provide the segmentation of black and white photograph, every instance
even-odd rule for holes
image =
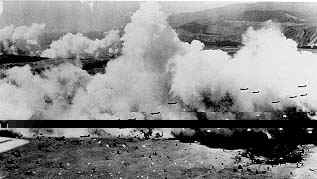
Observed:
[[[146,179],[317,179],[317,1],[254,1],[234,0],[176,1],[58,0],[0,0],[0,179],[53,179],[57,178]]]

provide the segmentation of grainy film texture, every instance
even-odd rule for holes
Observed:
[[[172,120],[177,123],[181,120],[194,120],[198,122],[205,120],[260,120],[307,121],[316,120],[317,98],[317,2],[278,2],[180,1],[176,2],[100,1],[91,0],[71,1],[36,0],[32,1],[0,0],[0,178],[230,178],[317,178],[317,130],[312,125],[307,128],[292,127],[260,128],[216,128],[210,125],[203,128],[138,128],[107,128],[101,125],[94,128],[7,128],[10,120],[38,121],[54,120],[58,123],[73,122],[76,126],[76,120],[130,120]]]

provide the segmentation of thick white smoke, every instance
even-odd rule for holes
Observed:
[[[92,40],[80,33],[76,34],[68,33],[56,41],[52,42],[49,49],[44,50],[41,55],[42,57],[55,58],[73,58],[77,59],[86,58],[92,58],[101,59],[107,56],[111,56],[116,55],[120,52],[120,44],[121,46],[119,30],[112,30],[107,33],[105,33],[105,37],[101,40],[97,39],[96,40]]]
[[[90,78],[87,72],[79,68],[69,64],[65,64],[47,71],[40,75],[33,75],[29,66],[11,68],[6,73],[7,77],[0,81],[0,89],[1,93],[0,98],[0,115],[2,119],[14,120],[41,119],[65,119],[65,115],[68,111],[75,95],[80,90],[84,90]]]
[[[250,28],[243,36],[243,47],[232,57],[220,50],[204,50],[204,45],[198,41],[194,41],[190,44],[181,42],[174,31],[169,25],[164,14],[157,3],[148,2],[141,5],[140,9],[131,17],[131,22],[124,29],[122,54],[107,64],[105,74],[88,75],[86,71],[67,63],[43,72],[38,75],[33,75],[29,66],[11,68],[6,73],[6,77],[0,81],[0,116],[5,119],[172,119],[196,119],[195,114],[182,112],[188,110],[194,110],[210,112],[257,112],[282,110],[288,107],[296,107],[303,110],[317,110],[317,81],[314,77],[314,72],[317,66],[316,55],[309,52],[298,52],[296,42],[286,38],[275,25],[269,22],[262,28],[257,30]],[[49,57],[76,58],[85,57],[109,50],[113,43],[117,42],[119,38],[117,31],[113,31],[102,40],[91,40],[79,34],[67,34],[61,39],[52,43],[51,48],[41,54]],[[236,119],[235,114],[219,114],[209,115],[210,119]],[[167,104],[171,102],[179,102],[176,104]]]
[[[296,42],[285,37],[277,26],[268,22],[265,27],[259,30],[253,30],[251,27],[243,37],[245,46],[235,55],[231,66],[236,69],[232,79],[236,84],[247,86],[252,90],[260,90],[261,94],[255,97],[242,98],[245,102],[239,101],[243,104],[244,102],[247,111],[262,110],[253,105],[253,109],[248,107],[250,107],[252,102],[260,106],[264,103],[271,106],[274,109],[280,109],[287,106],[297,106],[303,110],[307,107],[311,110],[316,111],[316,88],[317,82],[314,76],[315,67],[317,67],[317,55],[310,52],[298,51]],[[271,101],[280,101],[280,103],[274,104]]]
[[[191,44],[191,49],[184,55],[180,55],[170,60],[170,68],[172,75],[172,80],[171,91],[173,95],[180,97],[183,102],[188,105],[194,106],[204,111],[205,106],[202,102],[203,98],[203,93],[207,93],[211,94],[210,98],[214,101],[223,97],[230,87],[231,83],[228,83],[228,79],[224,76],[223,70],[228,63],[231,57],[226,53],[220,50],[203,50],[204,45],[198,41],[193,41]]]
[[[148,112],[146,113],[162,111],[163,105],[167,103],[169,90],[168,87],[169,79],[169,75],[167,71],[167,61],[183,49],[183,44],[177,37],[177,35],[167,22],[166,17],[156,4],[152,3],[144,3],[141,7],[132,17],[132,21],[124,29],[125,33],[122,39],[124,42],[122,52],[122,56],[108,63],[106,70],[106,74],[96,75],[92,81],[87,85],[87,93],[78,96],[81,106],[88,109],[79,111],[86,111],[100,114],[91,116],[98,116],[102,113],[107,116],[110,114],[119,114],[121,119],[127,119],[130,112]],[[103,115],[101,118],[105,118]]]
[[[27,55],[36,56],[34,55],[39,55],[40,51],[40,46],[38,42],[39,38],[39,37],[43,32],[45,28],[45,24],[38,24],[34,23],[30,26],[20,26],[16,27],[12,25],[4,27],[5,28],[0,29],[0,53],[3,54],[12,54],[21,55],[19,54]]]
[[[249,112],[282,110],[286,107],[294,106],[303,110],[308,108],[311,110],[316,110],[316,96],[315,91],[317,82],[314,77],[314,70],[317,64],[316,55],[309,52],[299,52],[295,41],[286,38],[281,32],[278,27],[270,22],[267,22],[262,29],[256,30],[250,27],[243,37],[243,42],[244,46],[232,57],[219,50],[205,50],[197,48],[189,52],[183,56],[179,56],[171,61],[174,66],[173,75],[172,92],[183,100],[187,105],[192,105],[206,112],[206,102],[203,100],[207,97],[212,105],[212,111],[222,109],[239,112]],[[225,100],[227,95],[232,99],[232,103]],[[199,42],[195,42],[196,46],[201,46]]]
[[[168,60],[176,54],[181,52],[184,53],[184,44],[178,39],[176,34],[166,21],[166,16],[159,10],[159,6],[153,3],[146,3],[133,15],[131,23],[126,26],[123,38],[124,44],[122,51],[122,56],[112,61],[110,61],[106,69],[106,74],[98,74],[90,77],[80,69],[71,65],[61,66],[45,72],[41,75],[32,75],[30,71],[30,67],[16,68],[9,70],[7,78],[3,80],[1,87],[9,86],[24,94],[30,93],[35,95],[36,97],[21,98],[16,100],[4,99],[5,108],[16,101],[21,103],[21,110],[24,114],[24,119],[30,118],[57,119],[127,119],[131,118],[144,119],[159,118],[141,112],[155,112],[163,110],[170,110],[164,105],[168,102],[170,76],[166,67]],[[80,35],[75,36],[70,34],[60,40],[53,43],[48,51],[59,53],[64,57],[68,55],[86,55],[88,50],[102,47],[106,48],[111,40],[92,41]],[[56,83],[56,79],[59,79],[59,75],[63,75],[62,71],[65,72],[83,75],[84,77],[69,74],[64,76],[67,80],[62,80],[62,84]],[[72,83],[66,83],[69,81],[76,82],[80,80],[90,78],[88,83],[82,86],[82,89]],[[7,118],[14,119],[19,118],[23,115],[17,116],[7,116]],[[10,81],[18,81],[22,84],[15,85]],[[67,93],[71,93],[71,100],[68,99]],[[29,74],[24,76],[12,74]],[[171,113],[162,116],[173,116]],[[49,79],[47,74],[51,74]],[[130,112],[139,112],[130,114]]]

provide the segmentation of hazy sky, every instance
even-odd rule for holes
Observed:
[[[0,28],[11,24],[16,25],[29,25],[32,23],[45,23],[50,31],[81,31],[104,30],[109,30],[115,27],[119,27],[126,23],[130,20],[130,16],[138,9],[140,2],[132,1],[91,1],[95,3],[85,2],[85,0],[77,1],[55,1],[39,0],[35,1],[19,0],[8,0],[2,1],[0,0],[0,12],[3,8],[3,11],[0,17]],[[190,12],[204,10],[231,4],[233,2],[217,1],[172,1],[166,2],[160,2],[162,5],[162,9],[169,14],[173,13]]]

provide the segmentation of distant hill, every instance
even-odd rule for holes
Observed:
[[[170,16],[169,19],[170,24],[175,28],[179,35],[180,39],[187,41],[190,41],[196,39],[200,40],[210,45],[236,45],[241,43],[241,36],[246,30],[250,26],[257,28],[261,27],[261,24],[266,21],[271,20],[280,24],[285,35],[289,38],[291,38],[297,41],[300,47],[304,47],[311,46],[317,43],[317,3],[297,3],[269,2],[262,2],[260,3],[255,3],[235,4],[209,10],[191,13],[183,13]]]
[[[81,65],[83,70],[85,70],[90,74],[103,73],[105,72],[105,68],[107,64],[110,60],[114,58],[115,57],[110,57],[110,56],[105,59],[101,60],[99,60],[91,58],[84,59],[80,59],[80,62],[75,59],[59,59],[61,58],[52,59],[40,57],[33,56],[13,55],[2,54],[1,56],[0,54],[0,79],[4,77],[4,69],[8,69],[13,67],[16,66],[20,66],[29,65],[34,73],[40,73],[45,70],[59,65],[63,63],[79,64]]]
[[[305,19],[299,15],[298,14],[287,11],[281,10],[248,10],[244,12],[241,15],[236,18],[236,20],[246,21],[257,22],[263,22],[269,20],[270,20],[283,23],[291,22],[289,23],[300,23],[305,22]]]
[[[211,9],[197,12],[175,14],[169,17],[170,24],[174,27],[195,21],[208,22],[212,22],[226,20],[238,20],[262,22],[273,18],[280,22],[291,21],[298,21],[302,22],[303,20],[306,22],[317,23],[317,3],[303,2],[261,2],[257,3],[246,3],[234,4],[218,8]]]

